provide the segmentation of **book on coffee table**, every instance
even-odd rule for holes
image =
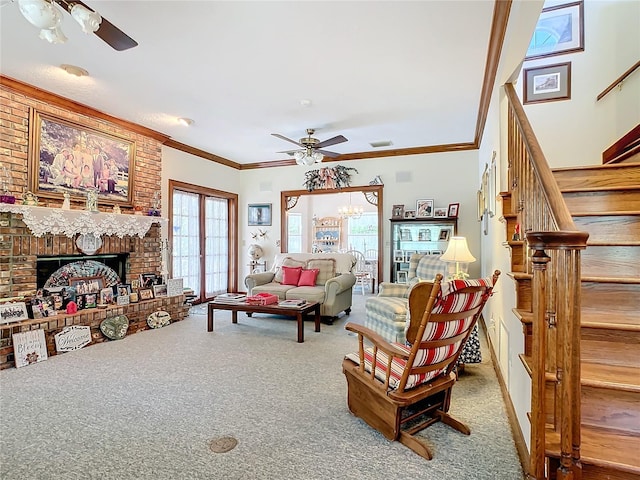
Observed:
[[[234,304],[239,303],[246,301],[246,295],[237,293],[225,293],[219,295],[214,298],[214,301],[218,303]]]
[[[300,307],[306,305],[307,301],[303,299],[292,299],[288,300],[283,300],[277,304],[281,307]]]

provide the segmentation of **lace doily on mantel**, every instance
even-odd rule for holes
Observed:
[[[168,220],[160,217],[107,213],[93,213],[82,210],[64,210],[57,208],[30,206],[0,203],[0,212],[8,212],[22,214],[23,220],[34,236],[39,237],[47,234],[64,235],[72,238],[75,234],[114,235],[120,238],[127,236],[135,236],[144,237],[153,223],[164,223]]]

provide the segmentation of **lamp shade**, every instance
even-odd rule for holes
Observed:
[[[450,239],[449,244],[444,254],[439,258],[443,261],[448,262],[456,262],[467,263],[474,262],[476,259],[469,250],[466,239],[465,237],[457,237],[455,236]]]

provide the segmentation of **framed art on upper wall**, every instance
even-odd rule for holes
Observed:
[[[575,2],[557,5],[543,9],[540,15],[524,60],[529,60],[570,53],[584,50],[584,28],[583,1]]]
[[[523,104],[527,104],[540,103],[552,101],[567,100],[571,99],[571,62],[566,63],[537,67],[523,70]]]
[[[248,204],[248,226],[270,226],[272,223],[272,219],[271,210],[272,204]]]
[[[63,199],[63,194],[68,193],[72,199],[85,200],[89,191],[94,189],[97,193],[98,203],[132,205],[133,177],[136,147],[135,142],[87,127],[32,109],[30,114],[29,149],[29,180],[31,191],[39,196]]]

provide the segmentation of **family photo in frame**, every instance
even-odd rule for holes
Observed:
[[[29,178],[31,191],[38,196],[62,198],[66,192],[72,199],[85,200],[89,191],[96,191],[98,203],[132,205],[132,185],[136,147],[134,142],[71,122],[32,109],[30,125],[29,160]]]

